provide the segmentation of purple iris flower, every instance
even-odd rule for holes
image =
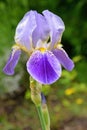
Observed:
[[[12,75],[14,74],[14,70],[17,64],[20,57],[21,51],[22,50],[26,52],[29,56],[29,58],[26,64],[28,73],[37,81],[43,84],[51,84],[53,83],[60,78],[62,70],[61,69],[61,65],[66,69],[69,71],[70,71],[73,69],[74,65],[73,61],[70,59],[68,55],[62,47],[60,43],[61,43],[61,39],[63,32],[65,28],[64,24],[61,18],[58,16],[47,10],[46,10],[42,12],[42,15],[38,13],[35,11],[30,11],[25,14],[23,18],[19,23],[16,29],[15,37],[14,37],[16,44],[13,46],[11,54],[3,70],[7,75]]]

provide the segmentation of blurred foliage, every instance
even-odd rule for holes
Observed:
[[[15,75],[10,77],[3,74],[2,70],[8,58],[11,51],[11,48],[14,43],[14,39],[15,29],[18,23],[26,12],[30,10],[36,10],[41,13],[43,10],[47,9],[60,16],[63,20],[65,24],[66,29],[63,35],[62,43],[64,46],[64,48],[73,59],[75,63],[75,69],[71,72],[67,72],[67,71],[63,69],[62,77],[55,83],[49,87],[50,86],[45,86],[43,87],[43,91],[45,95],[47,98],[48,104],[50,104],[49,107],[51,114],[52,125],[56,123],[57,125],[57,121],[62,120],[68,116],[73,115],[87,115],[86,113],[87,109],[87,68],[86,70],[87,64],[87,12],[86,14],[87,8],[87,1],[85,0],[76,0],[78,1],[70,0],[54,0],[56,1],[50,0],[0,0],[0,71],[0,95],[2,98],[4,94],[8,93],[12,94],[15,91],[23,90],[27,92],[25,92],[25,96],[23,95],[25,100],[29,100],[30,98],[30,90],[28,90],[28,77],[29,79],[28,74],[26,71],[26,63],[27,57],[22,54],[20,61],[15,70]],[[16,115],[19,122],[21,118],[21,123],[25,123],[29,119],[25,117],[25,121],[22,120],[22,116],[27,115],[26,112],[31,117],[33,117],[34,112],[33,114],[34,109],[30,108],[30,114],[26,108],[26,104],[21,107],[23,108],[18,108],[19,115]],[[2,129],[3,123],[4,121],[4,125],[3,130],[6,129],[14,129],[19,130],[23,128],[14,126],[13,126],[11,121],[11,125],[8,120],[8,124],[6,115],[2,115],[1,117],[0,115],[0,122],[2,125],[0,128]],[[32,122],[32,119],[28,121]],[[52,106],[51,108],[50,106],[51,104]],[[28,107],[28,102],[27,105]]]

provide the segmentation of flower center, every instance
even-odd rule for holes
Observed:
[[[43,53],[46,51],[46,48],[42,47],[38,49]]]

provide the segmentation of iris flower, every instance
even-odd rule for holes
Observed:
[[[62,71],[61,66],[62,66],[69,71],[70,71],[73,69],[74,65],[73,61],[70,59],[68,55],[62,47],[61,42],[61,38],[63,33],[65,29],[65,27],[64,23],[60,17],[47,10],[43,11],[42,14],[37,13],[37,11],[32,11],[27,12],[17,26],[14,39],[16,44],[12,47],[12,51],[8,60],[3,70],[7,75],[12,75],[14,74],[14,70],[18,62],[20,57],[21,51],[25,51],[29,56],[29,58],[26,64],[27,70],[30,75],[37,81],[40,83],[45,84],[51,84],[53,83],[60,78]]]

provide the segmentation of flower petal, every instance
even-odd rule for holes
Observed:
[[[52,44],[52,46],[56,43],[61,41],[61,37],[63,32],[65,28],[65,27],[64,23],[60,17],[47,10],[46,10],[44,11],[43,12],[43,13],[49,25],[51,31],[50,35]]]
[[[23,18],[19,23],[16,29],[15,38],[16,43],[18,43],[24,46],[29,50],[31,49],[31,39],[32,33],[36,26],[36,24],[35,15],[36,11],[30,11],[26,13]]]
[[[35,29],[32,34],[32,39],[35,46],[36,46],[36,43],[40,40],[42,40],[43,41],[48,39],[49,32],[49,30],[50,32],[49,27],[46,20],[45,20],[44,16],[43,16],[40,14],[36,12],[35,14],[36,22],[37,25]]]
[[[11,53],[9,58],[3,70],[5,74],[9,75],[13,75],[14,74],[14,70],[17,64],[20,57],[21,51],[21,50],[13,48],[12,53]]]
[[[27,70],[34,79],[39,82],[43,84],[51,84],[55,82],[61,75],[61,66],[57,59],[56,58],[53,54],[52,52],[48,51],[46,51],[43,53],[38,50],[34,52],[31,56],[27,63]]]
[[[74,64],[72,60],[70,59],[68,55],[63,48],[59,48],[61,49],[55,49],[52,51],[55,56],[56,56],[59,61],[63,66],[64,68],[70,71],[74,68]]]

